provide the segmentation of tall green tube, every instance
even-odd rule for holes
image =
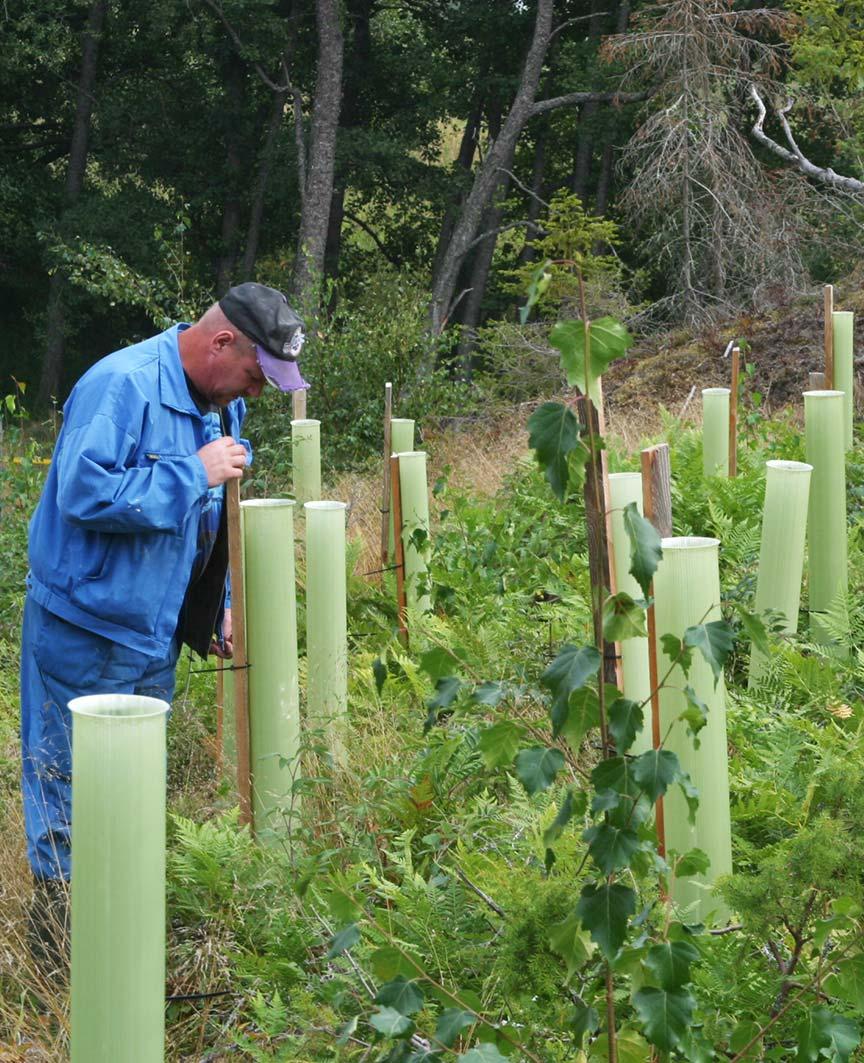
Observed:
[[[763,513],[760,555],[754,609],[757,615],[771,609],[786,618],[782,630],[787,633],[797,632],[812,465],[799,462],[774,460],[766,462],[766,486]],[[766,659],[754,645],[751,649],[749,684],[753,687],[764,672]]]
[[[73,723],[72,789],[71,990],[71,1063],[160,1063],[164,1059],[166,780],[166,702],[153,698],[125,695],[102,694],[73,699],[69,704]]]
[[[430,527],[426,462],[426,453],[421,450],[398,454],[399,463],[406,597],[409,608],[427,611],[431,609],[431,597],[426,587],[427,561],[430,547],[429,538]]]
[[[391,453],[414,452],[415,423],[414,419],[391,418]],[[389,529],[388,556],[393,560],[395,545],[392,506],[389,518]]]
[[[845,437],[845,446],[848,451],[853,444],[854,405],[854,313],[847,311],[834,311],[832,314],[833,328],[834,378],[833,383],[835,389],[844,392]]]
[[[681,854],[696,847],[707,853],[711,863],[706,875],[674,880],[671,898],[686,911],[687,921],[724,920],[727,914],[724,904],[710,893],[710,886],[732,869],[726,726],[725,689],[722,674],[715,688],[713,672],[698,650],[694,652],[688,678],[676,667],[660,692],[661,736],[672,729],[664,747],[675,753],[700,794],[694,825],[689,823],[687,803],[677,786],[667,791],[664,801],[666,847]],[[655,610],[658,640],[668,632],[680,639],[688,627],[721,619],[718,555],[719,541],[713,538],[675,537],[662,539],[663,556],[654,577]],[[699,732],[700,746],[696,750],[683,722],[675,722],[687,706],[683,689],[688,683],[708,708],[707,725]],[[662,654],[658,663],[661,676],[668,670],[668,659]]]
[[[291,827],[290,817],[299,811],[297,799],[292,793],[292,782],[299,777],[300,728],[293,520],[294,500],[263,499],[241,502],[245,567],[245,587],[251,765],[254,827],[258,838],[270,843]]]
[[[705,476],[716,476],[729,477],[729,440],[730,388],[708,388],[702,390],[703,410],[703,472]]]
[[[845,463],[845,397],[843,392],[822,390],[804,392],[805,413],[806,459],[813,468],[811,477],[808,522],[809,598],[811,638],[827,644],[833,640],[819,618],[830,607],[833,600],[848,589],[847,531]]]
[[[624,526],[623,508],[631,502],[636,502],[638,512],[642,514],[642,475],[638,471],[609,474],[612,544],[617,590],[628,594],[635,599],[642,599],[642,592],[636,580],[630,573],[630,542]],[[651,694],[647,637],[625,639],[621,643],[621,649],[624,697],[640,703],[647,702]],[[650,707],[648,702],[643,710],[644,725],[631,750],[635,756],[652,747]]]
[[[292,438],[293,489],[297,504],[301,506],[306,502],[320,498],[321,486],[320,420],[291,420]]]
[[[336,501],[313,501],[305,503],[306,523],[307,704],[306,717],[308,727],[325,729],[334,762],[343,768],[347,762],[344,742],[345,720],[347,704],[346,514],[347,504]]]

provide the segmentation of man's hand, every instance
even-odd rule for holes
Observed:
[[[230,479],[241,477],[248,460],[247,450],[242,444],[236,443],[232,437],[224,436],[207,444],[198,451],[197,455],[204,466],[207,475],[208,487],[218,486]]]
[[[215,639],[211,642],[209,653],[223,659],[230,659],[233,655],[233,637],[232,616],[231,609],[225,609],[222,622],[222,637],[220,641]]]

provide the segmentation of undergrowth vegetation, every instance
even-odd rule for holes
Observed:
[[[435,612],[411,617],[410,650],[398,642],[389,577],[352,575],[349,584],[350,696],[349,768],[335,773],[316,734],[303,753],[302,822],[277,844],[257,845],[238,826],[232,779],[214,761],[214,676],[184,657],[169,731],[168,1058],[172,1060],[464,1060],[600,1061],[610,1058],[603,1001],[608,956],[577,919],[577,900],[590,880],[588,782],[603,756],[595,731],[566,727],[551,741],[549,668],[565,645],[592,641],[584,507],[578,492],[556,501],[535,462],[526,455],[492,498],[454,486],[446,468],[434,486],[437,518],[429,573]],[[609,960],[618,1020],[617,1059],[623,1063],[661,1059],[846,1060],[857,1056],[864,999],[864,953],[861,948],[864,791],[864,447],[859,439],[849,461],[850,596],[837,606],[837,643],[829,649],[794,636],[773,643],[766,681],[747,690],[748,634],[740,627],[754,590],[765,459],[803,457],[802,429],[794,416],[748,418],[737,480],[704,479],[699,434],[669,418],[662,433],[672,446],[675,532],[719,537],[724,611],[737,639],[725,662],[735,874],[719,887],[734,919],[719,929],[670,920],[650,857],[625,875],[637,898],[630,938]],[[0,472],[2,567],[0,575],[0,1046],[0,1059],[64,1059],[68,1034],[65,987],[41,985],[27,953],[22,920],[29,892],[17,793],[17,635],[26,562],[26,521],[42,482],[36,454],[8,432]],[[667,1016],[668,1048],[657,1047],[657,1021],[644,1008],[652,989],[690,1009],[686,1018]],[[555,749],[558,771],[517,759],[519,748]],[[635,460],[608,441],[611,467],[635,468]],[[665,931],[669,963],[661,964],[659,933]]]

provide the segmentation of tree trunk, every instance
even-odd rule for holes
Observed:
[[[94,0],[90,10],[82,44],[82,61],[77,90],[77,102],[64,193],[64,211],[76,202],[83,187],[94,98],[93,91],[96,79],[100,38],[109,0]],[[46,331],[46,346],[36,403],[40,408],[47,406],[52,397],[57,395],[61,383],[65,342],[64,278],[58,269],[51,277],[48,297]]]
[[[526,226],[525,241],[518,258],[518,265],[533,261],[535,257],[535,249],[529,241],[537,234],[532,225],[537,222],[542,207],[543,193],[546,165],[546,148],[549,132],[549,124],[547,120],[540,118],[535,143],[531,187],[532,194],[529,199],[527,211],[527,220],[530,224]]]
[[[600,105],[594,101],[588,101],[582,108],[580,113],[579,134],[573,175],[571,181],[571,189],[584,202],[588,190],[593,156],[595,136],[592,119]],[[599,10],[601,6],[598,0],[592,0],[588,40],[595,50],[600,40],[604,11]]]
[[[305,312],[314,314],[318,301],[317,294],[323,274],[327,232],[333,189],[336,143],[342,92],[343,43],[338,0],[316,0],[316,20],[318,32],[318,58],[315,94],[312,112],[307,172],[293,280],[293,292],[300,306]]]
[[[275,150],[288,96],[288,89],[282,92],[274,94],[273,102],[258,171],[255,182],[240,274],[243,280],[252,280],[259,241],[267,188],[271,174]]]
[[[472,107],[465,124],[458,154],[454,164],[457,174],[457,180],[467,179],[472,167],[479,137],[479,130],[484,100],[478,94]],[[433,277],[437,274],[448,246],[466,194],[464,190],[460,188],[453,197],[446,210],[438,240],[433,266]]]
[[[614,168],[614,146],[608,137],[612,134],[606,134],[598,179],[595,203],[595,215],[604,216],[607,210],[611,191]],[[621,35],[625,33],[629,22],[630,6],[629,0],[621,0],[614,10],[616,26],[615,30],[616,34]]]
[[[533,36],[517,92],[500,134],[479,169],[441,261],[437,274],[433,279],[430,313],[433,334],[439,334],[446,323],[460,267],[469,248],[477,233],[483,212],[500,179],[500,170],[512,156],[520,133],[531,112],[550,38],[554,0],[538,0]]]
[[[242,208],[241,198],[242,178],[242,134],[245,98],[244,87],[245,68],[238,56],[232,52],[227,57],[225,73],[227,112],[224,119],[225,189],[219,252],[217,263],[215,284],[217,296],[221,297],[231,285],[237,257]]]

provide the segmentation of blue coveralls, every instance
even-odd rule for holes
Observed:
[[[75,386],[64,408],[64,419],[43,493],[30,524],[30,561],[22,638],[21,698],[22,788],[29,861],[36,878],[70,878],[71,718],[67,705],[70,698],[91,693],[135,693],[171,699],[179,647],[178,620],[187,590],[221,509],[222,488],[208,489],[206,471],[196,451],[223,432],[217,413],[202,414],[191,397],[180,359],[177,336],[188,325],[179,325],[143,342],[111,354],[92,367]],[[238,398],[222,411],[227,432],[238,439],[246,404]]]

